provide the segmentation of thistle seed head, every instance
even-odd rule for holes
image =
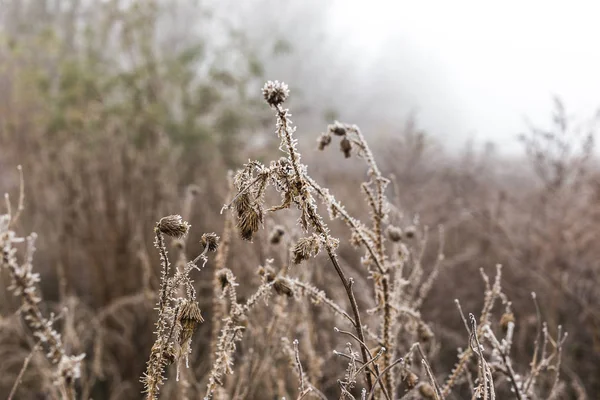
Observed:
[[[203,322],[204,320],[201,315],[200,309],[198,303],[195,301],[183,300],[179,307],[179,311],[177,316],[177,320],[181,327],[181,331],[179,337],[179,344],[182,345],[188,341],[192,336],[196,328],[197,324]]]
[[[320,250],[320,241],[314,236],[308,237],[300,238],[292,250],[293,254],[293,260],[294,264],[299,264],[305,260],[311,257],[311,255],[316,255]]]
[[[344,154],[345,158],[349,158],[351,155],[352,146],[350,140],[349,141],[347,137],[344,137],[340,142],[340,148],[341,150]]]
[[[411,239],[415,237],[416,233],[416,229],[414,226],[410,226],[405,229],[405,236],[407,239]]]
[[[262,213],[257,212],[253,207],[248,207],[240,216],[238,222],[238,226],[242,239],[249,241],[252,241],[254,233],[258,231],[261,223],[262,223]]]
[[[213,252],[217,250],[219,243],[219,236],[218,236],[214,233],[204,233],[201,238],[201,243],[205,249],[207,248],[209,252]]]
[[[239,218],[251,207],[251,203],[250,196],[246,193],[244,193],[236,197],[233,204],[237,214],[238,218]]]
[[[404,381],[406,384],[409,390],[414,388],[418,383],[419,382],[419,378],[416,374],[411,371],[408,371],[408,373],[405,378]]]
[[[330,134],[322,133],[318,138],[317,140],[318,144],[318,149],[322,151],[323,150],[331,143],[332,139],[331,135]]]
[[[275,291],[278,295],[284,295],[288,297],[293,297],[293,292],[290,286],[282,279],[276,279],[273,285],[273,287]]]
[[[265,100],[270,106],[275,107],[281,104],[286,100],[289,95],[289,88],[284,82],[280,82],[276,80],[277,81],[270,81],[266,82],[262,89],[262,93]]]
[[[157,228],[160,233],[173,237],[178,239],[184,237],[188,233],[190,226],[186,221],[183,221],[181,215],[171,215],[162,218],[157,224]]]
[[[346,135],[346,127],[341,123],[337,121],[336,121],[332,124],[328,125],[328,131],[338,136],[342,136]]]
[[[266,282],[272,282],[275,278],[275,271],[271,266],[267,265],[268,266],[260,266],[257,271],[258,275],[264,278]]]

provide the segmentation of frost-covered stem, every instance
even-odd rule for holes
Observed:
[[[288,126],[289,119],[288,118],[288,110],[283,108],[280,104],[276,106],[277,116],[277,124],[278,134],[284,141],[286,146],[287,152],[293,167],[297,184],[300,185],[304,183],[299,164],[300,156],[296,149],[296,141],[293,137],[293,128]],[[296,188],[299,190],[302,188]]]
[[[11,217],[3,214],[0,218],[0,247],[2,251],[2,257],[0,267],[7,269],[11,277],[12,283],[9,289],[17,296],[21,298],[22,305],[20,310],[27,324],[37,338],[47,346],[46,358],[57,368],[57,380],[61,391],[66,399],[75,399],[75,393],[74,385],[80,374],[80,364],[84,355],[71,356],[67,355],[61,336],[53,327],[53,318],[48,319],[44,317],[39,307],[41,300],[36,285],[39,280],[39,275],[33,272],[33,257],[35,250],[35,240],[37,236],[34,232],[27,239],[27,250],[24,263],[20,266],[16,257],[17,250],[13,247],[14,243],[22,242],[23,238],[18,238],[9,228],[11,224]]]
[[[340,266],[332,246],[329,234],[322,220],[318,214],[312,198],[306,187],[306,181],[305,176],[302,172],[299,164],[300,156],[296,149],[296,141],[293,137],[294,128],[289,126],[288,110],[283,108],[280,103],[275,106],[277,114],[277,124],[278,134],[284,145],[294,171],[295,177],[293,185],[297,185],[291,189],[297,191],[306,195],[304,200],[307,213],[312,226],[318,234],[324,238],[326,250],[333,265],[341,280],[351,304],[352,311],[354,315],[354,325],[358,336],[361,341],[365,342],[359,310],[352,288],[352,281],[348,279]],[[367,349],[360,345],[363,362],[367,363],[369,359]],[[370,374],[366,372],[367,384],[369,391],[372,387],[372,379]]]
[[[369,240],[362,230],[357,220],[350,216],[343,206],[337,201],[333,195],[329,194],[327,190],[323,188],[315,181],[310,177],[306,175],[306,180],[309,184],[322,199],[324,203],[331,206],[342,218],[343,221],[350,227],[352,231],[357,233],[362,243],[368,251],[371,258],[377,267],[380,273],[384,273],[382,262],[379,259]]]
[[[343,285],[350,302],[354,318],[354,326],[358,337],[363,343],[367,343],[365,341],[359,308],[352,288],[353,284],[353,280],[347,278],[339,263],[336,255],[330,242],[329,234],[323,223],[321,218],[316,213],[315,206],[309,202],[307,206],[309,216],[315,230],[325,238],[325,247],[328,255]],[[364,363],[369,362],[368,350],[362,345],[360,345],[361,355]],[[372,379],[370,373],[366,372],[367,384],[368,390],[371,390],[372,386]]]

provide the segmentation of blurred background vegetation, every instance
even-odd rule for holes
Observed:
[[[59,309],[66,304],[75,309],[74,334],[65,333],[69,347],[94,355],[97,334],[84,322],[89,316],[110,315],[98,323],[106,333],[101,358],[105,366],[86,365],[86,375],[95,377],[89,393],[96,399],[138,398],[140,379],[152,341],[152,301],[138,294],[157,287],[158,265],[152,243],[153,226],[162,215],[184,212],[191,191],[197,194],[187,217],[193,227],[190,243],[197,243],[203,231],[222,231],[223,216],[218,213],[227,196],[227,172],[250,158],[264,159],[277,153],[273,119],[259,95],[264,80],[286,78],[293,93],[291,105],[306,160],[316,174],[353,212],[362,172],[361,165],[315,151],[317,134],[341,114],[350,124],[365,116],[364,100],[349,98],[346,87],[360,84],[367,100],[377,95],[377,86],[356,79],[349,61],[335,49],[338,44],[326,38],[328,4],[317,1],[237,1],[151,0],[2,0],[0,6],[0,189],[14,194],[19,182],[15,167],[22,164],[26,179],[26,212],[20,228],[40,234],[35,268],[41,272],[43,296]],[[527,363],[531,349],[525,346],[535,333],[535,311],[529,292],[536,291],[550,326],[563,325],[570,335],[563,364],[571,398],[594,398],[600,389],[600,249],[600,177],[593,143],[595,128],[592,120],[574,121],[557,99],[548,129],[533,127],[522,136],[523,154],[500,157],[493,144],[467,143],[460,152],[445,151],[445,144],[421,130],[406,108],[406,125],[386,127],[386,134],[364,128],[386,174],[394,176],[393,196],[406,219],[401,225],[446,226],[448,256],[459,260],[443,272],[423,310],[439,334],[441,358],[436,370],[449,371],[455,360],[457,346],[465,346],[460,317],[453,312],[453,298],[460,298],[465,309],[476,310],[482,302],[478,268],[492,270],[497,263],[505,264],[505,287],[514,300],[518,322],[516,357]],[[21,326],[2,324],[0,393],[7,393],[31,347]],[[268,253],[265,243],[236,243],[234,272],[241,278],[256,279],[252,273]],[[44,383],[26,375],[21,398],[35,398]],[[18,304],[0,288],[0,311],[9,317]],[[198,376],[207,370],[207,350],[195,345]],[[198,281],[204,309],[210,309],[210,281]],[[344,245],[340,254],[351,265],[360,269],[356,253]],[[203,324],[195,343],[204,343],[211,326]],[[119,313],[106,312],[118,306]]]

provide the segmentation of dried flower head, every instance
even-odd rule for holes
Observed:
[[[233,202],[234,207],[236,211],[236,213],[239,219],[250,207],[251,209],[251,201],[250,197],[247,193],[243,193],[239,195],[238,195]]]
[[[205,249],[207,248],[209,252],[213,252],[217,250],[219,243],[219,236],[218,236],[214,233],[204,233],[201,238],[201,243]]]
[[[236,279],[231,270],[227,268],[222,268],[218,270],[216,274],[216,278],[220,284],[221,285],[221,289],[224,290],[229,286],[233,286],[234,287],[239,285],[236,283]]]
[[[341,123],[337,121],[336,121],[332,124],[328,125],[328,131],[338,136],[342,136],[346,135],[346,127]]]
[[[408,372],[404,378],[404,381],[406,385],[409,390],[415,388],[419,381],[419,377],[416,374],[411,371],[408,371]]]
[[[349,141],[347,137],[344,137],[340,142],[340,148],[341,150],[344,154],[345,158],[349,158],[351,155],[352,146],[350,140]]]
[[[205,321],[202,317],[198,303],[195,301],[183,300],[180,305],[177,317],[177,322],[180,324],[181,328],[179,339],[179,344],[182,345],[190,339],[194,332],[198,323]]]
[[[276,279],[273,285],[273,287],[275,291],[278,295],[284,295],[288,297],[293,297],[293,292],[291,288],[284,279]]]
[[[431,385],[427,383],[424,383],[419,386],[419,392],[422,397],[423,398],[427,400],[435,400],[437,397],[435,391]]]
[[[300,238],[292,250],[293,254],[293,260],[294,264],[299,264],[305,260],[311,257],[311,255],[316,255],[320,250],[320,241],[314,235],[309,237]]]
[[[386,234],[389,240],[393,242],[397,242],[401,241],[402,237],[402,229],[396,226],[391,225],[386,228]]]
[[[416,229],[414,226],[410,226],[405,229],[405,236],[407,239],[411,239],[415,237],[416,233]]]
[[[222,269],[217,272],[216,277],[221,286],[222,291],[223,290],[230,284],[230,280],[227,271],[224,269]]]
[[[190,226],[185,220],[184,222],[180,215],[170,215],[165,217],[161,218],[156,227],[160,233],[176,238],[182,238],[188,233]]]
[[[240,216],[238,222],[238,226],[241,236],[245,240],[252,241],[254,233],[258,231],[261,223],[262,223],[262,213],[257,212],[253,207],[248,207]]]
[[[262,277],[266,282],[272,282],[275,278],[275,270],[269,265],[265,265],[267,266],[260,266],[257,271],[258,275]]]
[[[511,312],[506,312],[501,316],[500,323],[501,327],[505,332],[508,328],[508,324],[512,322],[513,323],[515,322],[515,318],[513,313]]]
[[[270,81],[266,82],[262,89],[262,93],[266,101],[269,105],[274,107],[280,105],[286,100],[289,95],[289,88],[284,82],[280,82],[276,80],[277,81]]]
[[[330,134],[322,133],[318,138],[317,140],[318,144],[318,149],[322,151],[323,150],[331,143],[332,139],[331,135]]]
[[[271,244],[276,244],[280,243],[281,239],[284,235],[285,231],[283,227],[279,225],[278,225],[273,228],[273,229],[270,235],[269,240]]]

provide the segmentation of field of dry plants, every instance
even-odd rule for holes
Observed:
[[[598,399],[600,380],[600,168],[594,147],[595,121],[575,120],[558,99],[548,128],[533,127],[521,136],[524,153],[511,159],[499,155],[492,146],[471,146],[452,154],[410,120],[390,137],[330,118],[317,133],[296,126],[291,114],[305,104],[295,96],[307,82],[266,81],[263,65],[267,40],[250,44],[236,31],[220,49],[210,49],[210,42],[175,42],[158,34],[165,21],[189,13],[183,6],[163,9],[160,1],[136,2],[68,2],[71,8],[34,7],[35,1],[4,1],[9,18],[2,17],[0,35],[0,192],[7,193],[0,209],[0,399],[237,399],[519,399]],[[18,23],[35,20],[37,31]],[[252,146],[259,133],[264,146]],[[225,61],[214,54],[236,54]]]

